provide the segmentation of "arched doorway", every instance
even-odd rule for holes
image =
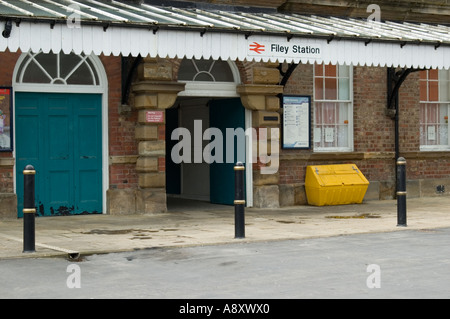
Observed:
[[[205,201],[220,204],[232,204],[234,193],[234,174],[233,169],[238,153],[244,154],[244,158],[238,158],[246,163],[245,154],[251,154],[251,142],[243,141],[236,137],[233,144],[235,153],[234,160],[229,162],[226,157],[226,129],[240,129],[245,130],[251,126],[251,111],[244,109],[235,87],[240,83],[239,71],[235,64],[230,61],[197,59],[185,59],[181,62],[178,74],[178,81],[186,83],[185,90],[178,94],[178,98],[174,106],[166,111],[166,191],[169,197],[181,197]],[[172,148],[180,143],[180,139],[172,139],[172,132],[178,128],[186,129],[191,139],[190,147],[191,161],[187,162],[175,163],[172,157]],[[205,157],[207,152],[205,148],[215,139],[204,133],[209,129],[219,129],[223,138],[223,164],[216,161],[208,161]],[[247,165],[246,175],[247,205],[252,206],[252,170],[251,165]]]
[[[38,215],[45,216],[99,213],[104,211],[106,201],[105,194],[108,183],[107,173],[102,173],[107,159],[107,79],[103,66],[98,57],[81,54],[46,54],[40,53],[24,53],[17,62],[13,77],[13,87],[15,92],[14,107],[15,135],[15,189],[18,201],[18,216],[22,217],[23,193],[23,178],[22,171],[25,165],[32,164],[36,170],[36,202]]]

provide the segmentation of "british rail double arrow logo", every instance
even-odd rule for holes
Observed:
[[[251,50],[259,54],[260,54],[265,51],[265,45],[262,45],[256,42],[252,42],[254,43],[249,45],[250,49],[248,50]]]

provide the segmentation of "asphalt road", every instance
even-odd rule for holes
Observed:
[[[133,252],[86,256],[78,262],[70,261],[63,258],[53,258],[0,260],[0,298],[52,298],[74,298],[91,299],[110,298],[183,299],[215,299],[241,301],[257,299],[269,309],[271,299],[307,299],[342,298],[346,299],[361,298],[366,299],[389,298],[433,298],[446,299],[450,297],[450,229],[411,230],[383,233],[353,235],[301,240],[277,241],[258,243],[243,243],[209,246],[146,249]],[[215,311],[223,311],[223,306]],[[193,309],[199,311],[207,309]]]

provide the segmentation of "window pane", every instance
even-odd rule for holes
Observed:
[[[433,124],[433,125],[437,123],[438,115],[438,106],[435,104],[428,104],[427,109],[426,115],[427,119],[427,124]]]
[[[315,124],[317,125],[321,125],[322,123],[322,103],[315,103],[314,116],[315,120]]]
[[[348,78],[339,78],[339,95],[338,99],[341,100],[349,100],[350,98],[350,89],[349,85],[350,79]]]
[[[335,103],[323,103],[322,106],[323,117],[322,118],[322,124],[335,124],[336,122],[336,110]]]
[[[325,78],[325,99],[330,100],[337,100],[337,79],[335,78]]]
[[[440,82],[439,85],[439,101],[444,102],[450,102],[450,81],[448,82]]]
[[[340,147],[347,147],[349,138],[348,137],[348,126],[349,120],[348,122],[349,117],[348,112],[348,105],[345,103],[340,103],[337,105],[338,109],[337,114],[338,118],[337,125],[337,146]]]
[[[439,130],[438,134],[439,140],[439,145],[448,145],[448,125],[439,125]]]
[[[439,144],[442,145],[448,145],[448,108],[447,104],[440,104],[439,109],[440,112],[439,117],[439,129],[438,134],[439,132]]]
[[[349,78],[349,67],[345,65],[339,65],[338,74],[339,77],[342,77]]]
[[[100,82],[98,74],[94,71],[96,70],[94,65],[93,64],[90,59],[86,59],[86,61],[92,70],[93,70],[95,82],[96,85],[100,85]]]
[[[425,70],[423,71],[421,71],[419,72],[420,76],[420,80],[427,80],[428,76],[427,78],[427,71]]]
[[[195,64],[196,64],[200,72],[201,71],[207,71],[209,72],[211,67],[214,62],[212,59],[207,60],[201,59],[203,60],[195,60]]]
[[[449,73],[450,71],[444,70],[439,70],[439,81],[449,81]]]
[[[420,111],[420,141],[421,145],[430,146],[434,145],[439,146],[448,146],[448,104],[443,103],[441,104],[430,103],[426,104],[422,104]]]
[[[179,71],[178,74],[178,80],[185,81],[193,81],[195,76],[197,72],[194,65],[192,60],[183,59],[180,65]]]
[[[428,101],[439,101],[438,82],[439,81],[429,81],[428,84],[428,91],[429,89],[428,96]]]
[[[84,85],[94,84],[91,72],[88,67],[84,62],[83,64],[78,67],[67,80],[67,84],[71,84]]]
[[[315,76],[323,76],[323,64],[315,64]]]
[[[219,60],[220,61],[215,61],[215,63],[212,70],[212,73],[216,81],[225,82],[234,82],[234,77],[232,73],[229,65],[228,62]]]
[[[428,70],[428,79],[431,80],[438,80],[438,70],[436,69],[430,69],[432,70]]]
[[[38,67],[34,61],[31,61],[27,68],[26,69],[23,78],[23,82],[30,83],[50,83],[51,79],[43,72],[41,68]]]
[[[348,124],[349,115],[348,112],[348,108],[347,103],[340,103],[336,106],[338,106],[338,113],[337,111],[338,117],[338,124],[341,125]]]
[[[38,54],[35,58],[38,62],[47,72],[53,78],[57,77],[57,55],[55,54]]]
[[[439,73],[439,101],[445,102],[450,101],[450,90],[449,71],[444,70],[440,70]]]
[[[336,65],[334,65],[328,64],[330,65],[325,65],[325,76],[330,77],[335,77],[337,76]]]
[[[315,88],[314,86],[315,92],[315,98],[316,100],[320,100],[324,99],[323,88],[323,78],[315,78]]]
[[[81,60],[80,56],[77,55],[72,53],[73,54],[60,54],[60,77],[64,79],[65,79]]]

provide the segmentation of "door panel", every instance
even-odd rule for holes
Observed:
[[[56,215],[67,214],[73,210],[73,197],[70,185],[73,185],[73,178],[72,174],[73,158],[72,154],[73,142],[72,109],[70,103],[70,98],[59,94],[55,95],[49,95],[38,95],[42,103],[40,106],[44,112],[42,118],[45,124],[44,131],[46,136],[45,141],[39,141],[45,152],[46,156],[41,159],[44,169],[46,182],[44,186],[46,189],[40,202],[49,204],[44,204],[44,209],[47,208],[51,215]],[[45,112],[45,105],[47,107]]]
[[[19,92],[15,96],[16,138],[16,153],[17,163],[16,167],[18,206],[19,217],[22,217],[23,199],[23,168],[30,163],[36,170],[36,183],[35,198],[38,211],[38,215],[60,215],[90,213],[100,213],[102,209],[102,199],[101,104],[101,95],[93,94],[25,93]]]
[[[179,142],[176,140],[172,140],[171,135],[174,130],[179,127],[179,112],[178,108],[171,108],[165,110],[166,120],[166,194],[181,194],[181,164],[174,163],[172,159],[171,152],[172,148]]]
[[[234,166],[237,161],[238,149],[245,154],[245,142],[241,143],[235,138],[234,143],[234,157],[233,162],[227,162],[227,139],[226,128],[232,129],[241,128],[245,130],[245,110],[239,98],[215,100],[210,102],[210,127],[219,128],[222,133],[223,139],[223,163],[218,163],[214,162],[210,164],[210,200],[212,203],[233,205],[234,199],[235,182],[234,173]]]
[[[102,101],[97,101],[81,96],[78,101],[80,108],[76,109],[76,119],[75,131],[77,131],[75,146],[74,151],[75,163],[74,170],[78,180],[76,184],[75,194],[79,212],[101,212],[102,204],[99,200],[102,196],[98,196],[98,190],[102,188],[102,170],[100,165],[102,156],[101,122],[99,119],[98,109],[96,105]]]

